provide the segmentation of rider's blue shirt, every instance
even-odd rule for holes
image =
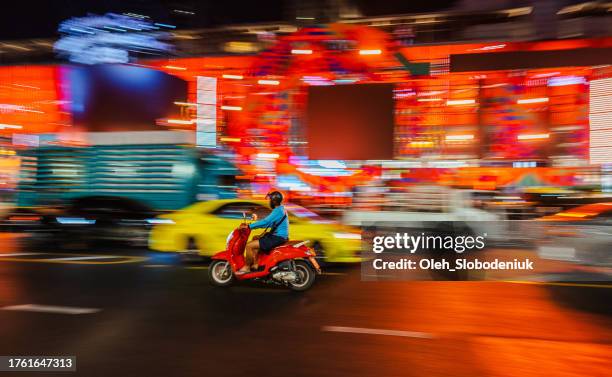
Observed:
[[[265,228],[271,227],[275,225],[282,219],[285,214],[285,209],[282,205],[273,209],[271,213],[266,217],[249,225],[250,229]],[[287,216],[278,227],[273,234],[284,238],[288,240],[289,228],[289,221]]]

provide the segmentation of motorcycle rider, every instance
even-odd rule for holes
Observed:
[[[282,204],[283,196],[279,191],[272,191],[265,196],[269,199],[269,204],[272,209],[271,213],[265,218],[248,225],[244,224],[242,226],[252,229],[265,228],[270,228],[270,230],[260,237],[256,238],[247,243],[245,248],[246,252],[246,264],[236,273],[241,274],[247,273],[258,268],[257,258],[259,251],[267,252],[287,242],[289,231],[289,223],[286,210]]]

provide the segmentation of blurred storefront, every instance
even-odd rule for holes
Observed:
[[[568,66],[563,62],[550,68],[455,72],[451,68],[451,58],[458,54],[493,54],[517,51],[559,51],[583,48],[610,49],[612,38],[581,39],[541,42],[492,42],[423,46],[405,46],[378,29],[343,24],[302,29],[279,39],[259,55],[236,55],[139,61],[139,66],[164,71],[187,81],[187,101],[176,102],[176,118],[158,120],[157,127],[164,130],[189,130],[197,133],[199,147],[213,147],[232,152],[249,180],[265,187],[277,185],[278,174],[295,174],[312,193],[349,192],[352,187],[374,177],[381,178],[385,169],[380,161],[341,162],[335,166],[314,166],[307,158],[303,116],[306,103],[306,88],[312,86],[387,82],[395,84],[395,160],[412,163],[398,169],[407,174],[408,167],[429,169],[430,178],[445,184],[468,186],[460,174],[450,181],[437,169],[483,167],[496,168],[498,176],[485,185],[482,177],[494,173],[482,173],[472,186],[498,188],[505,168],[558,168],[575,177],[567,168],[597,171],[609,161],[591,156],[594,144],[610,138],[596,127],[597,140],[593,141],[593,116],[590,101],[592,82],[612,77],[610,65],[586,66]],[[61,66],[8,66],[0,68],[0,131],[6,139],[29,140],[27,135],[72,132],[73,121],[67,108],[72,99],[62,79]],[[580,185],[579,179],[564,184]]]

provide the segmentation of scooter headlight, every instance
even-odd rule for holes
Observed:
[[[226,250],[229,246],[229,244],[232,238],[233,238],[234,232],[232,232],[234,231],[230,232],[226,239]]]

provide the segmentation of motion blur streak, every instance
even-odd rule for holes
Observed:
[[[379,329],[359,328],[352,327],[330,326],[324,326],[321,331],[345,333],[364,334],[378,335],[397,336],[417,338],[434,338],[433,334],[400,330]]]
[[[76,1],[38,2],[13,0],[0,14],[0,355],[76,355],[78,368],[74,375],[93,376],[490,377],[612,377],[612,56],[612,4],[608,1],[451,1],[282,0],[251,2],[200,0]],[[265,194],[281,191],[289,229],[285,248],[302,250],[270,272],[272,284],[236,279],[234,266],[220,263],[231,244],[231,260],[241,260],[244,238],[232,238],[232,231],[253,218],[264,219],[273,211]],[[433,248],[424,260],[434,269],[408,272],[409,259],[426,255],[398,244],[375,255],[389,270],[367,271],[377,232],[420,237],[450,233],[450,249]],[[465,271],[457,261],[482,260],[482,268]],[[491,266],[502,265],[536,265],[532,271]],[[478,251],[468,247],[479,240],[487,245]],[[290,293],[303,282],[308,291]],[[323,272],[315,277],[306,263]]]

